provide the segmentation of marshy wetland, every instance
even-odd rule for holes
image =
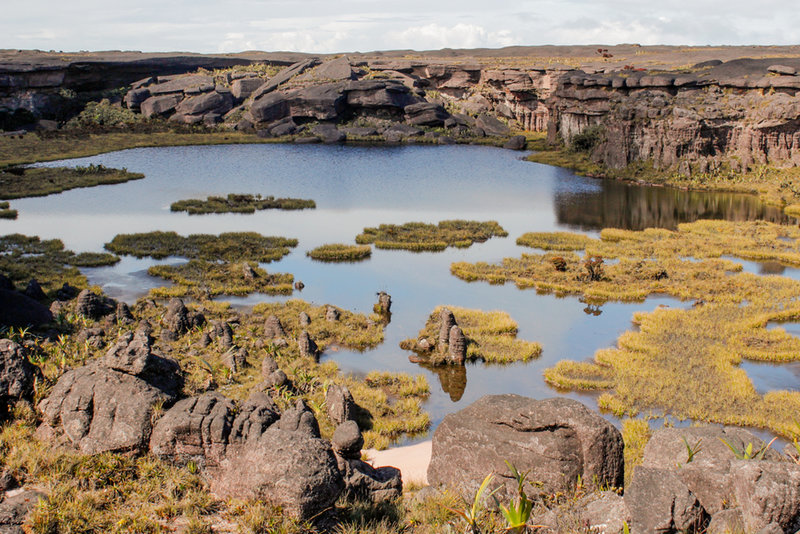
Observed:
[[[418,146],[370,147],[273,145],[226,145],[135,149],[40,165],[124,168],[147,177],[120,184],[70,190],[54,196],[16,199],[17,220],[0,220],[0,233],[60,239],[68,250],[116,254],[122,259],[113,265],[79,268],[91,284],[99,285],[110,296],[130,303],[154,289],[156,296],[211,297],[265,313],[276,303],[299,298],[316,306],[330,304],[368,317],[380,290],[391,294],[393,305],[379,341],[357,345],[328,342],[319,362],[331,377],[334,366],[374,384],[382,384],[389,371],[424,376],[429,392],[417,382],[390,387],[419,389],[409,403],[419,434],[385,433],[402,442],[425,438],[444,416],[490,393],[515,393],[538,398],[562,394],[617,414],[673,415],[760,426],[785,435],[792,418],[770,409],[777,402],[796,407],[797,375],[787,364],[755,369],[738,363],[775,347],[792,360],[798,339],[766,325],[778,320],[794,320],[800,312],[778,313],[778,300],[763,302],[774,290],[792,300],[795,283],[786,277],[737,274],[755,260],[797,265],[796,230],[758,223],[678,225],[705,218],[788,223],[780,209],[762,205],[755,197],[723,193],[699,193],[584,178],[563,169],[524,161],[517,152],[477,146]],[[475,343],[465,368],[435,367],[413,362],[399,344],[424,330],[431,312],[443,305],[459,311],[502,311],[494,336],[509,332],[487,357]],[[706,364],[720,371],[717,382],[698,383],[697,394],[730,386],[737,407],[758,406],[759,417],[728,416],[700,399],[682,398],[691,405],[671,404],[670,395],[646,387],[664,377],[637,359],[639,352],[651,353],[675,341],[668,377],[673,380],[704,376],[679,358],[700,345],[705,349],[719,341],[687,327],[692,324],[744,324],[755,331],[752,335],[732,327],[715,328],[714,336],[741,340],[746,352],[717,354]],[[314,200],[316,210],[211,213],[200,217],[169,210],[173,203],[189,198],[226,197],[231,193]],[[379,238],[430,229],[444,221],[494,222],[468,244],[463,234],[435,236],[419,246],[397,245],[421,240]],[[367,260],[334,263],[317,261],[307,253],[331,243],[350,245],[359,242],[376,244]],[[506,258],[517,259],[520,274],[489,269]],[[601,272],[593,279],[583,255],[602,257]],[[61,252],[66,274],[87,263]],[[548,251],[525,264],[524,254],[538,255],[532,246]],[[721,296],[734,286],[739,299]],[[225,256],[226,264],[201,264]],[[679,329],[686,340],[664,334]],[[742,302],[758,307],[752,314]],[[615,389],[615,395],[594,390]]]

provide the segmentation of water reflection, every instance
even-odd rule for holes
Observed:
[[[558,222],[585,230],[595,230],[609,227],[636,230],[652,227],[676,229],[678,224],[703,219],[722,219],[738,221],[763,220],[785,224],[789,219],[780,208],[765,205],[754,196],[731,193],[694,192],[661,187],[650,187],[608,180],[604,180],[599,187],[577,191],[570,187],[559,187],[555,193],[554,200]]]

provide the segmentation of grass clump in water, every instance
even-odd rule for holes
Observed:
[[[17,219],[18,214],[17,210],[11,209],[8,202],[0,202],[0,218],[5,219]]]
[[[151,266],[148,270],[148,274],[169,280],[177,284],[177,288],[158,288],[151,291],[154,296],[184,297],[189,296],[209,298],[220,295],[231,295],[244,296],[252,293],[277,294],[292,294],[294,275],[283,273],[268,273],[253,262],[233,263],[216,263],[203,260],[191,260],[182,265],[161,265]]]
[[[101,165],[88,165],[90,166],[69,168],[65,167],[45,168],[11,168],[0,170],[0,200],[4,200],[29,197],[44,196],[57,193],[76,188],[89,187],[108,184],[115,184],[144,178],[144,174],[129,172],[125,169],[118,169],[108,168]]]
[[[504,237],[509,234],[495,221],[487,221],[483,222],[460,220],[447,220],[441,222],[437,225],[419,222],[412,222],[401,225],[383,224],[376,228],[365,228],[363,233],[356,236],[356,243],[361,244],[370,244],[374,243],[377,248],[386,249],[401,249],[413,251],[442,251],[448,247],[467,248],[476,242],[484,242],[493,236]]]
[[[193,234],[185,237],[173,232],[155,232],[132,234],[120,234],[114,237],[112,241],[106,244],[105,248],[115,253],[143,257],[147,256],[160,259],[170,256],[180,256],[192,259],[201,259],[211,261],[221,260],[230,262],[245,261],[254,261],[266,263],[280,259],[289,253],[291,248],[297,246],[297,240],[280,237],[267,237],[254,232],[242,232],[224,233],[217,236],[206,234]]]
[[[452,312],[458,325],[462,330],[467,342],[467,360],[481,360],[488,363],[504,364],[519,361],[528,361],[538,357],[543,349],[539,343],[515,339],[518,330],[517,324],[507,313],[500,311],[485,312],[478,310],[455,307],[448,307]],[[427,340],[423,347],[429,347],[428,352],[436,352],[441,321],[440,314],[443,307],[439,305],[431,314],[416,339],[406,339],[399,345],[406,350],[417,350],[420,346],[420,340]],[[430,358],[435,361],[438,355],[434,354]]]
[[[517,245],[546,250],[555,250],[562,251],[583,250],[590,239],[584,235],[565,232],[530,232],[522,235],[516,241]]]
[[[794,436],[793,418],[800,407],[800,392],[773,391],[761,396],[739,364],[743,358],[772,362],[800,361],[800,340],[782,330],[766,330],[768,322],[795,321],[800,317],[800,282],[781,277],[741,273],[742,265],[719,256],[736,256],[749,259],[800,265],[800,228],[761,222],[699,221],[680,225],[677,231],[650,229],[638,232],[613,229],[602,230],[600,239],[588,240],[583,258],[573,253],[563,254],[564,270],[557,269],[549,253],[505,259],[498,265],[456,263],[450,270],[460,278],[501,283],[512,280],[521,288],[580,295],[597,303],[609,300],[641,300],[655,292],[697,302],[692,309],[662,308],[633,316],[639,331],[623,333],[615,348],[597,351],[592,362],[560,362],[545,372],[545,380],[557,388],[607,390],[598,400],[600,407],[619,415],[634,415],[643,410],[662,410],[679,418],[765,428],[782,435]],[[604,265],[601,276],[589,276],[587,263],[596,257],[617,259],[617,263]]]
[[[120,261],[119,257],[113,254],[107,253],[83,252],[75,255],[69,262],[72,265],[78,267],[97,267],[114,265]]]
[[[326,244],[325,244],[311,250],[306,253],[309,257],[315,260],[329,262],[354,262],[363,260],[370,257],[372,251],[369,245]]]
[[[97,262],[106,265],[116,262],[120,259],[110,254],[100,254],[101,258],[95,257],[95,253],[85,253],[77,254],[64,248],[63,242],[59,240],[42,240],[36,236],[27,236],[20,234],[0,235],[0,272],[6,276],[21,289],[34,277],[47,293],[52,293],[66,283],[79,288],[87,288],[87,280],[76,267]]]
[[[253,213],[257,210],[275,209],[290,210],[311,209],[316,207],[315,201],[311,200],[288,198],[276,198],[272,196],[263,197],[259,194],[255,195],[249,194],[228,194],[227,197],[209,196],[206,200],[194,199],[181,200],[171,204],[170,209],[175,212],[184,211],[190,214],[228,213]]]

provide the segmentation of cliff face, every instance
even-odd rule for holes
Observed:
[[[0,53],[0,117],[23,109],[37,118],[64,119],[80,110],[70,109],[63,92],[89,95],[97,91],[133,86],[123,104],[148,116],[159,115],[181,122],[229,122],[232,128],[243,115],[259,129],[283,119],[339,121],[361,114],[419,125],[442,126],[452,117],[459,128],[473,132],[492,129],[485,123],[476,127],[475,118],[495,116],[524,131],[547,131],[549,141],[571,143],[577,134],[583,134],[595,161],[616,169],[641,160],[652,161],[658,169],[679,165],[681,172],[705,171],[727,163],[737,170],[759,164],[800,165],[800,57],[708,61],[681,69],[665,55],[656,57],[673,70],[647,70],[626,64],[595,61],[580,69],[541,60],[492,60],[476,55],[472,64],[468,58],[426,57],[415,59],[387,54],[316,58],[308,55],[255,53],[212,56],[178,54],[105,53],[94,57],[63,57],[47,53],[32,60]],[[177,78],[201,68],[210,71],[259,62],[288,68],[269,79],[261,73],[194,76],[195,81]],[[709,49],[699,56],[678,56],[681,61],[715,53],[732,55],[733,51]]]
[[[547,103],[550,112],[549,141],[570,143],[576,134],[589,131],[596,139],[591,152],[593,160],[613,168],[620,168],[639,160],[650,160],[658,167],[670,167],[683,161],[696,163],[695,167],[702,172],[725,161],[735,169],[743,169],[755,164],[800,165],[800,77],[794,74],[800,67],[800,59],[735,60],[724,64],[701,66],[688,73],[617,72],[594,74],[575,72],[563,76]],[[682,172],[690,172],[684,162]]]

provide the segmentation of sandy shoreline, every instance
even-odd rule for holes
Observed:
[[[420,485],[427,485],[427,469],[430,462],[433,442],[429,440],[424,442],[408,446],[387,449],[380,451],[373,449],[368,449],[362,452],[368,457],[369,462],[373,467],[392,466],[401,470],[404,486],[412,483]]]

